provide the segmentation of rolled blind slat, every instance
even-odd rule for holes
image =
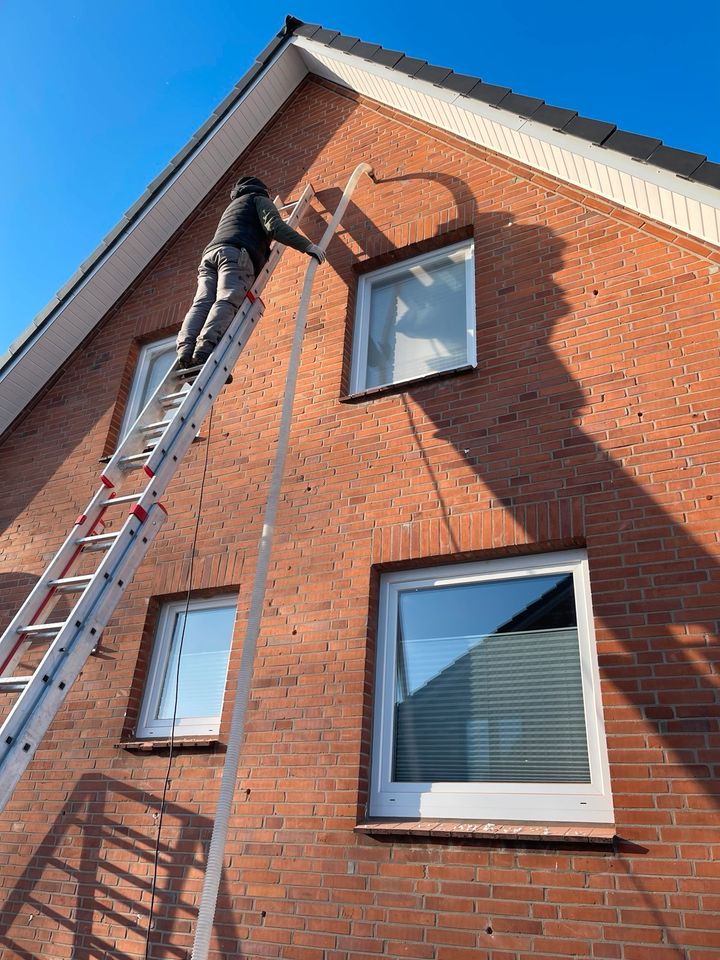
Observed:
[[[438,672],[432,673],[433,642],[405,643],[398,656],[411,658],[415,671],[426,669],[429,680],[399,699],[395,711],[395,737],[394,780],[403,782],[590,782],[577,630],[573,627],[509,632],[463,639],[469,650],[451,662]]]

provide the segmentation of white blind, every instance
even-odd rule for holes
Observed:
[[[226,606],[215,608],[203,608],[189,611],[182,647],[178,689],[177,716],[178,720],[196,717],[219,717],[222,707],[235,612],[234,608]],[[160,696],[155,716],[156,720],[171,720],[173,715],[178,661],[184,614],[177,613],[174,620],[169,656],[166,661]]]
[[[397,646],[397,690],[395,711],[393,780],[403,782],[590,782],[578,640],[571,576],[560,575],[408,592],[399,599]]]

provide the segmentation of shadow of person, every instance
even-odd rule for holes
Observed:
[[[79,778],[58,815],[38,843],[23,872],[13,878],[8,872],[0,881],[0,896],[5,892],[2,905],[0,935],[3,952],[23,960],[37,960],[43,943],[50,955],[69,950],[74,960],[95,960],[100,957],[135,958],[143,954],[149,929],[150,954],[182,960],[189,956],[196,913],[196,879],[205,869],[205,853],[213,821],[178,803],[166,802],[158,855],[159,870],[152,917],[150,909],[159,799],[153,794],[104,775],[87,774]],[[223,877],[217,911],[223,922],[216,927],[220,956],[237,958],[241,936]],[[21,850],[28,848],[30,835],[21,821],[18,825]],[[176,878],[195,874],[186,888]]]
[[[662,768],[643,769],[653,792],[670,791],[672,779],[693,780],[716,804],[720,798],[714,770],[704,755],[706,736],[718,730],[720,714],[711,648],[718,633],[717,608],[720,574],[716,560],[689,528],[686,515],[671,513],[636,475],[585,428],[585,421],[607,437],[608,445],[631,455],[652,439],[653,423],[642,423],[642,406],[636,411],[631,444],[603,408],[604,391],[626,390],[628,408],[634,405],[633,395],[654,400],[630,370],[613,368],[608,360],[594,360],[593,345],[573,348],[576,332],[570,300],[554,277],[565,269],[563,239],[542,223],[519,223],[504,210],[474,214],[478,370],[466,376],[410,385],[402,390],[410,431],[421,450],[449,525],[449,517],[432,461],[424,447],[430,435],[451,444],[482,482],[477,501],[508,512],[539,550],[564,546],[539,527],[533,504],[572,500],[581,503],[595,597],[595,612],[602,674],[616,689],[604,695],[606,717],[635,722],[625,708],[632,703],[646,746],[658,746],[655,731],[665,751]],[[350,250],[392,252],[394,244],[361,209],[351,204],[343,221],[346,236],[335,237],[328,258],[352,290],[353,268]],[[471,192],[464,182],[447,174],[431,172],[378,180],[379,188],[399,184],[409,188],[413,181],[433,181],[446,189],[452,206],[445,231],[466,221]],[[675,507],[693,482],[684,483],[686,461],[680,448],[666,456],[664,467],[673,477],[666,491],[679,491],[667,500]],[[613,751],[612,737],[609,743],[615,783],[637,777],[637,771]],[[581,379],[575,378],[554,345],[562,343],[565,356],[577,355]],[[337,201],[332,190],[317,195],[330,210]],[[613,336],[623,336],[623,318],[616,318]],[[632,291],[628,291],[625,317],[632,317]],[[616,356],[626,357],[629,351],[617,347]],[[597,348],[608,333],[602,329]]]

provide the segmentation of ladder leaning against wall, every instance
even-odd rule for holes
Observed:
[[[275,243],[268,260],[219,344],[202,367],[182,371],[175,363],[139,415],[102,473],[98,490],[0,638],[0,695],[19,694],[0,727],[0,811],[4,807],[42,738],[83,667],[167,515],[160,499],[265,310],[260,295],[286,248]],[[286,222],[297,228],[315,193],[309,185],[292,207]],[[110,530],[120,522],[127,507],[129,511],[118,531]]]

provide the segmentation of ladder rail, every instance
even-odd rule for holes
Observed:
[[[72,566],[82,548],[78,544],[78,534],[85,530],[87,535],[93,532],[109,507],[104,501],[109,497],[106,486],[100,486],[84,511],[77,519],[66,538],[5,630],[0,638],[0,676],[6,675],[15,667],[22,654],[22,634],[18,633],[19,627],[41,623],[56,590],[51,585],[50,581],[64,577]]]
[[[178,369],[176,362],[154,392],[109,461],[100,478],[102,483],[0,638],[0,690],[23,690],[0,727],[0,806],[2,810],[114,610],[166,516],[159,500],[245,346],[265,308],[260,295],[286,247],[276,242],[265,265],[210,358],[187,390],[177,391]],[[69,581],[87,580],[64,624],[58,629],[38,667],[30,677],[8,676],[17,666],[29,644],[38,642],[38,635],[55,633],[55,625],[41,629],[50,613],[53,599]],[[118,534],[102,534],[97,531],[108,508],[131,501],[136,503]],[[75,562],[83,551],[103,546],[106,537],[109,548],[93,575],[69,576]],[[143,490],[125,496],[117,496],[131,472],[123,466],[130,459],[143,467],[148,479]],[[287,221],[293,227],[301,219],[315,194],[308,184]],[[149,427],[154,435],[159,421],[166,423],[158,439],[147,437]],[[167,408],[168,390],[174,396],[171,410]]]
[[[113,613],[133,574],[166,519],[166,513],[161,504],[155,504],[142,520],[133,513],[129,516],[118,539],[104,559],[97,573],[103,588],[91,597],[87,592],[76,604],[71,615],[48,649],[40,664],[18,698],[3,725],[0,740],[0,766],[4,775],[0,780],[0,810],[4,807],[17,781],[31,760],[39,743],[98,640],[102,630]],[[142,543],[143,551],[132,549],[138,543]]]

